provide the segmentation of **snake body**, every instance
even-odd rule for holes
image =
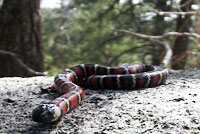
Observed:
[[[54,100],[53,100],[46,104],[43,104],[35,108],[32,113],[32,117],[33,121],[38,122],[54,122],[58,120],[67,113],[79,105],[84,98],[84,92],[82,87],[86,87],[94,89],[133,89],[138,88],[151,87],[156,86],[162,84],[166,81],[168,74],[168,70],[162,68],[158,66],[146,65],[134,64],[130,64],[126,63],[119,67],[109,67],[96,64],[83,64],[74,66],[70,68],[64,70],[57,75],[54,80],[54,84],[53,88],[50,88],[51,91],[55,90],[62,95]]]

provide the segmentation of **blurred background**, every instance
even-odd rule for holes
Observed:
[[[159,0],[155,1],[149,0],[40,0],[0,0],[0,77],[11,76],[28,76],[43,75],[39,72],[48,72],[49,75],[54,75],[66,68],[74,65],[88,63],[95,63],[110,66],[118,66],[124,63],[135,63],[160,65],[177,70],[196,68],[200,68],[200,2],[197,0]]]

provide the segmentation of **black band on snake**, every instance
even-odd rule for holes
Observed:
[[[70,68],[66,69],[61,72],[55,77],[54,84],[50,90],[51,91],[55,91],[60,92],[61,96],[52,101],[47,104],[43,104],[34,109],[32,113],[32,117],[33,121],[38,122],[54,122],[58,120],[67,113],[79,105],[84,98],[84,92],[82,87],[85,87],[93,89],[133,89],[140,88],[157,86],[164,83],[166,81],[168,74],[168,70],[162,68],[158,66],[147,65],[131,64],[126,63],[119,67],[109,67],[96,64],[83,64],[74,66]]]

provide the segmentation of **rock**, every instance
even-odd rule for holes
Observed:
[[[41,94],[41,89],[45,89],[52,84],[54,77],[43,77],[21,78],[17,77],[9,78],[0,78],[1,87],[0,94],[0,133],[31,133],[29,134],[38,133],[44,134],[47,133],[53,134],[60,133],[84,133],[82,134],[91,133],[97,134],[116,133],[124,134],[141,133],[196,133],[200,131],[199,107],[200,101],[200,94],[199,90],[200,84],[199,80],[200,78],[200,69],[195,69],[193,70],[188,70],[177,73],[170,74],[166,84],[157,87],[140,89],[141,90],[97,90],[85,89],[85,99],[79,106],[63,117],[60,121],[50,124],[39,124],[32,121],[31,116],[32,110],[42,102],[47,102],[59,96],[58,94],[54,93]]]

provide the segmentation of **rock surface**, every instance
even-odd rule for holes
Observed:
[[[41,124],[33,122],[31,118],[32,110],[41,103],[49,101],[59,96],[55,93],[45,94],[41,94],[41,89],[48,87],[53,82],[53,77],[43,77],[21,78],[17,77],[9,78],[0,78],[0,133],[7,133],[16,134],[20,133],[31,134],[58,134],[62,133],[79,134],[132,134],[162,133],[169,134],[174,133],[178,134],[189,133],[200,133],[200,70],[196,69],[193,69],[170,75],[165,85],[162,85],[158,87],[135,90],[130,91],[126,90],[97,90],[85,89],[86,97],[82,104],[65,116],[58,122],[51,124]]]

